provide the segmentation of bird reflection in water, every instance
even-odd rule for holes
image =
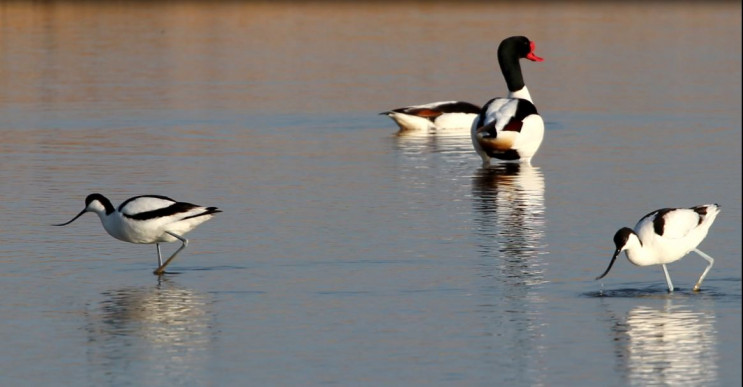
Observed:
[[[432,154],[439,154],[446,155],[449,161],[457,161],[468,162],[472,160],[472,142],[469,134],[453,133],[455,134],[442,134],[421,136],[413,134],[400,134],[393,137],[395,141],[396,146],[406,158],[428,158]]]
[[[544,239],[544,178],[539,168],[525,164],[503,163],[492,167],[479,169],[473,178],[473,197],[475,208],[475,226],[479,235],[478,242],[480,253],[485,257],[495,259],[494,263],[500,268],[499,280],[514,284],[536,285],[545,283],[544,274],[545,262],[542,255],[546,254]]]
[[[104,300],[89,313],[88,334],[88,357],[98,378],[105,383],[131,382],[132,377],[141,378],[142,382],[167,378],[169,384],[197,383],[205,378],[206,361],[213,336],[208,297],[180,287],[168,279],[162,278],[154,287],[133,287],[103,292]]]
[[[482,341],[490,348],[498,350],[491,352],[494,362],[521,372],[514,384],[537,385],[549,384],[544,379],[544,373],[537,368],[544,363],[545,347],[543,343],[548,322],[544,309],[547,302],[539,287],[545,283],[545,261],[544,180],[539,168],[524,164],[505,163],[477,170],[472,180],[472,192],[475,239],[481,257],[476,271],[480,274],[478,290],[479,303],[478,310],[485,322],[483,335],[489,339]]]
[[[644,305],[637,306],[627,312],[626,321],[615,321],[613,328],[616,338],[615,343],[619,346],[616,351],[618,358],[628,376],[631,385],[710,385],[719,380],[717,373],[717,333],[715,326],[714,307],[695,312],[690,305],[673,305],[673,300],[667,299],[661,308]]]

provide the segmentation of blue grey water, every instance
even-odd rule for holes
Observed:
[[[741,385],[741,4],[732,2],[529,3],[525,5],[470,3],[389,3],[9,2],[0,11],[0,385],[149,386],[187,385],[510,386]],[[546,123],[545,141],[531,166],[483,168],[467,136],[398,137],[393,122],[377,113],[395,107],[454,98],[479,103],[506,93],[494,54],[500,39],[520,33],[532,39],[544,63],[523,62],[525,80]],[[126,244],[108,236],[92,213],[61,229],[49,225],[69,220],[83,208],[87,193],[106,194],[116,204],[135,194],[158,194],[225,210],[189,234],[190,246],[169,266],[176,274],[154,277],[155,246]],[[613,233],[656,208],[719,202],[723,210],[700,248],[717,259],[700,292],[690,291],[706,263],[694,254],[668,267],[678,291],[668,295],[660,267],[635,267],[622,257],[604,281],[593,280],[610,262]]]

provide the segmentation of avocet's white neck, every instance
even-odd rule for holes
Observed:
[[[516,91],[510,92],[509,93],[508,97],[511,98],[519,98],[527,100],[533,103],[529,92],[527,87],[525,85],[524,87]]]
[[[100,218],[104,229],[108,232],[108,234],[117,239],[124,241],[136,243],[141,243],[132,241],[132,235],[126,230],[128,229],[124,224],[121,213],[117,212],[110,213],[112,214],[99,213]]]
[[[642,244],[639,239],[634,233],[629,238],[625,246],[625,252],[629,261],[633,264],[639,266],[647,266],[659,263],[655,257],[649,246]]]
[[[95,213],[99,217],[104,228],[110,235],[118,239],[124,240],[121,235],[121,221],[120,215],[117,211],[113,210],[109,213],[106,208],[113,209],[113,205],[105,199],[101,199],[95,200],[89,203],[86,209],[91,212]]]
[[[106,222],[104,221],[109,217],[107,213],[106,208],[103,203],[97,200],[96,200],[92,202],[87,206],[86,210],[94,213],[98,215],[102,222]]]

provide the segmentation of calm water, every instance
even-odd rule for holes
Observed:
[[[0,6],[0,211],[0,383],[4,385],[360,385],[545,385],[682,385],[731,386],[741,384],[741,4],[533,4],[529,6],[473,4],[216,3],[122,4],[12,2]],[[479,103],[506,91],[494,54],[500,39],[517,33],[531,37],[545,63],[524,63],[525,80],[546,123],[546,139],[532,166],[482,169],[467,136],[400,138],[381,110],[450,98]],[[74,217],[89,192],[101,192],[117,203],[137,194],[160,194],[225,210],[189,235],[191,243],[169,269],[178,272],[158,280],[151,272],[157,263],[154,246],[124,244],[108,236],[92,213],[63,229],[48,226]],[[706,264],[695,254],[668,267],[679,291],[668,296],[660,267],[637,268],[622,258],[603,282],[593,279],[605,269],[613,250],[612,234],[655,208],[693,205],[717,201],[724,209],[701,248],[717,259],[699,294],[689,291]]]

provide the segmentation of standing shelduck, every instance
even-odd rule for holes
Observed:
[[[105,230],[114,238],[131,243],[144,244],[156,244],[158,259],[158,268],[153,272],[157,275],[162,275],[166,267],[188,244],[188,239],[182,236],[221,211],[215,207],[205,207],[183,202],[178,202],[165,196],[147,195],[132,197],[123,203],[116,209],[107,198],[97,192],[87,196],[85,200],[85,208],[70,221],[53,226],[64,226],[71,223],[86,212],[94,212],[99,216]],[[174,242],[178,240],[182,242],[181,247],[163,263],[159,244],[163,242]]]
[[[380,113],[389,117],[396,122],[401,130],[397,133],[401,135],[410,134],[446,134],[467,133],[470,129],[473,122],[481,110],[480,106],[475,105],[468,102],[458,101],[442,101],[419,105],[411,106],[394,109]]]
[[[507,161],[517,161],[529,163],[541,144],[544,133],[544,123],[532,101],[530,94],[524,82],[519,61],[522,57],[539,63],[544,60],[534,54],[535,44],[524,36],[514,36],[503,40],[498,47],[498,61],[509,91],[507,97],[493,98],[485,104],[471,127],[471,134],[473,145],[476,151],[482,158],[484,166],[489,166],[492,158]]]
[[[625,227],[617,231],[614,237],[616,248],[609,266],[603,274],[596,278],[597,280],[606,276],[620,253],[624,250],[629,261],[638,266],[661,265],[665,275],[669,293],[674,290],[666,265],[681,259],[693,250],[709,263],[692,290],[698,291],[703,280],[714,264],[714,259],[697,248],[706,236],[720,209],[717,204],[706,204],[689,208],[667,208],[656,210],[641,218],[633,230]]]

